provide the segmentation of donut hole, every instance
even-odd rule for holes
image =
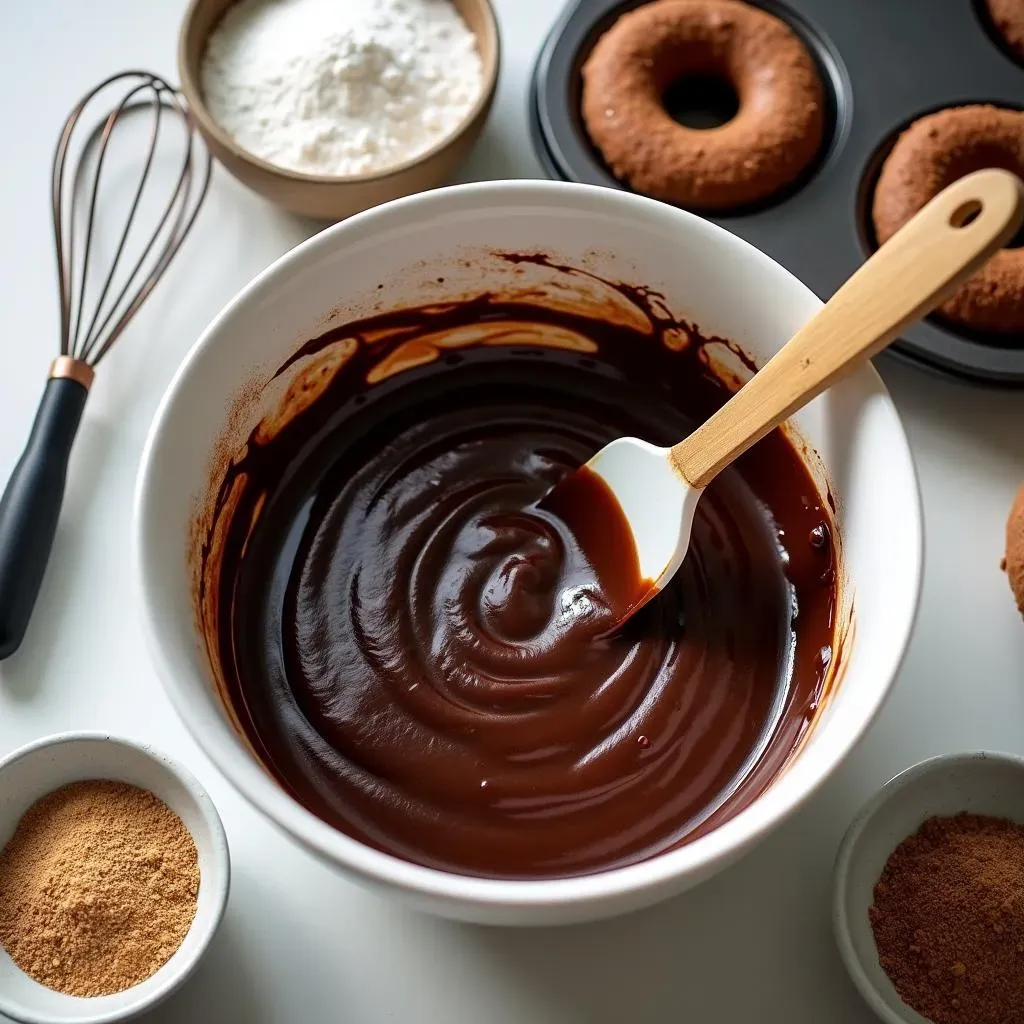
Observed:
[[[949,161],[947,172],[942,183],[943,188],[968,175],[980,170],[995,168],[1007,171],[1024,178],[1024,163],[1015,147],[1008,144],[1004,145],[982,144],[973,145],[970,150]]]
[[[739,95],[731,82],[723,76],[707,74],[691,74],[678,78],[670,84],[663,94],[662,101],[665,110],[676,122],[685,127],[698,130],[718,128],[730,122],[738,113],[740,105]]]

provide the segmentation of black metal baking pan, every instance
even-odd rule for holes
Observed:
[[[1024,68],[1004,46],[987,19],[983,0],[777,0],[749,0],[786,21],[803,39],[818,62],[828,97],[829,128],[817,161],[797,184],[757,207],[704,216],[753,243],[796,275],[825,299],[861,264],[874,245],[868,213],[873,187],[882,162],[902,129],[924,114],[947,107],[986,102],[1019,109],[1024,105]],[[590,142],[579,113],[580,69],[597,38],[622,14],[647,0],[576,0],[555,25],[537,58],[529,102],[532,135],[540,162],[553,177],[616,188],[626,187],[612,175]],[[889,351],[932,369],[978,383],[1024,387],[1024,335],[988,335],[970,332],[931,318],[907,330]]]

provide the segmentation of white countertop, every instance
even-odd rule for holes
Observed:
[[[840,836],[863,799],[890,775],[931,753],[985,747],[1024,754],[1024,630],[999,567],[1006,514],[1024,471],[1024,393],[997,393],[951,383],[885,360],[879,365],[907,425],[920,473],[926,516],[926,583],[914,640],[890,701],[859,749],[809,805],[742,862],[699,889],[651,910],[609,922],[557,930],[500,930],[458,925],[414,914],[362,891],[309,857],[242,802],[200,753],[171,709],[146,656],[133,608],[128,543],[134,475],[150,419],[173,370],[206,323],[244,282],[313,229],[272,209],[218,170],[206,208],[183,256],[100,371],[73,456],[61,526],[29,636],[18,655],[0,664],[0,755],[39,736],[66,729],[101,728],[154,742],[186,761],[209,789],[223,816],[233,852],[234,885],[222,930],[193,980],[148,1019],[158,1022],[315,1022],[449,1024],[612,1024],[662,1021],[867,1024],[874,1019],[846,978],[830,932],[830,870]],[[48,202],[50,156],[61,122],[79,94],[114,70],[141,65],[175,78],[176,33],[186,0],[39,0],[0,5],[0,83],[6,131],[0,171],[0,352],[0,480],[5,480],[21,450],[57,341],[58,323]],[[540,176],[527,139],[526,98],[532,59],[561,6],[556,0],[497,0],[504,45],[502,80],[489,124],[463,175],[468,178]]]

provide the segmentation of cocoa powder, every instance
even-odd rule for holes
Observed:
[[[869,912],[880,964],[905,1003],[936,1024],[1024,1024],[1024,827],[1003,819],[965,813],[950,817],[933,817],[902,842],[890,856],[874,890],[874,902]]]
[[[195,914],[200,877],[195,842],[179,817],[152,793],[128,784],[105,780],[89,780],[60,787],[38,801],[23,815],[12,838],[0,854],[0,942],[20,968],[46,987],[77,996],[97,996],[122,991],[148,978],[170,958],[185,937]]]

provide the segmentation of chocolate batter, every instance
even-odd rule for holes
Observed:
[[[699,334],[668,321],[647,294],[621,287],[643,327],[486,295],[462,303],[394,312],[346,326],[309,343],[296,359],[342,350],[346,356],[311,404],[272,431],[259,427],[221,485],[202,570],[203,585],[214,590],[217,629],[207,633],[231,708],[259,758],[294,798],[337,828],[381,850],[424,865],[483,877],[568,877],[637,862],[687,841],[749,804],[771,782],[801,739],[821,695],[833,644],[834,547],[820,497],[794,447],[776,431],[713,482],[700,501],[688,557],[676,580],[618,631],[601,586],[575,538],[540,501],[550,488],[607,442],[624,433],[669,445],[724,402],[730,391],[708,370]]]

